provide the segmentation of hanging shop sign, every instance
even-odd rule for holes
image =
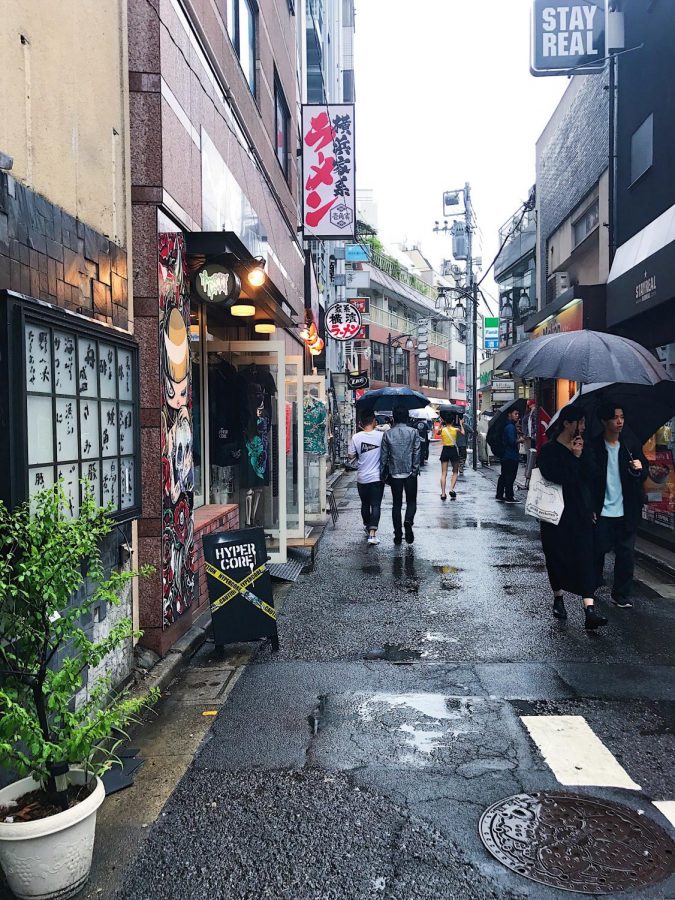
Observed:
[[[499,349],[499,317],[487,317],[483,319],[484,349],[487,350],[495,350]]]
[[[532,9],[531,32],[531,51],[530,72],[536,76],[600,73],[604,71],[606,52],[606,0],[556,0],[555,5],[548,0],[534,0]]]
[[[267,566],[267,553],[264,531],[261,527],[206,535],[203,539],[204,554],[208,593],[211,610],[214,642],[217,647],[231,643],[251,641],[266,637],[271,638],[273,647],[278,649],[277,614],[273,604],[272,582]]]
[[[370,272],[364,271],[351,270],[345,273],[345,284],[347,288],[356,289],[370,289]]]
[[[580,330],[583,328],[583,301],[580,299],[575,299],[568,304],[556,314],[548,317],[541,322],[533,329],[532,334],[533,338],[545,335]]]
[[[353,239],[355,235],[356,213],[355,202],[354,151],[354,104],[327,105],[323,104],[302,106],[303,224],[304,239]]]
[[[199,297],[206,302],[220,305],[234,302],[239,296],[241,285],[240,279],[231,269],[217,263],[207,263],[199,268],[193,278],[193,286]]]
[[[361,339],[362,323],[361,313],[356,305],[348,302],[338,302],[329,307],[326,313],[326,332],[333,339],[339,341],[346,341],[356,339]]]
[[[348,387],[353,390],[358,390],[367,389],[369,386],[369,377],[367,372],[360,372],[356,373],[348,373],[347,379]]]
[[[363,244],[349,244],[344,247],[344,260],[350,262],[365,262],[370,259],[370,255],[368,246]]]
[[[362,316],[362,319],[369,316],[369,298],[356,297],[358,298],[350,298],[349,302],[353,305],[357,307],[360,312]]]

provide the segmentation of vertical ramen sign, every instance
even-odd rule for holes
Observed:
[[[303,218],[303,232],[305,239],[354,239],[356,219],[355,200],[354,113],[353,104],[319,105],[312,104],[302,106]]]

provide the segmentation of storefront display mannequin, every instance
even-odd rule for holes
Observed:
[[[245,514],[246,520],[245,524],[248,526],[253,526],[257,516],[262,496],[262,489],[250,489],[246,492],[245,501]]]

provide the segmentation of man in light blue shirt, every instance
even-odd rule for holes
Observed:
[[[634,568],[634,545],[644,500],[642,485],[648,474],[648,466],[639,443],[624,433],[624,411],[620,406],[610,403],[601,405],[599,412],[604,434],[592,445],[599,473],[594,488],[594,508],[596,519],[594,550],[597,586],[603,583],[605,555],[613,549],[615,557],[611,597],[615,605],[621,608],[632,608],[631,593]]]

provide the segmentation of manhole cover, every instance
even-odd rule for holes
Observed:
[[[597,894],[607,894],[658,882],[672,873],[675,866],[675,845],[669,836],[649,818],[619,804],[564,793],[542,792],[515,795],[500,801],[486,810],[481,818],[479,828],[481,838],[486,847],[501,863],[521,875],[539,883],[569,891]]]

